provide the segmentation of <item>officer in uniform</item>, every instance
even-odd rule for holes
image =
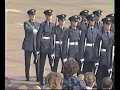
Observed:
[[[63,55],[62,55],[64,63],[67,59],[67,58],[71,57],[75,59],[75,61],[76,59],[79,64],[81,60],[83,60],[83,58],[82,58],[84,53],[83,50],[84,52],[83,46],[84,48],[83,44],[84,46],[84,41],[85,33],[78,29],[77,26],[79,18],[79,16],[78,15],[74,15],[69,18],[71,24],[69,28],[67,28],[69,29],[65,31],[65,34],[63,38]]]
[[[103,23],[103,27],[101,33],[99,33],[99,36],[98,34],[96,44],[97,48],[96,49],[100,51],[97,51],[101,53],[100,54],[98,53],[96,54],[98,58],[99,66],[97,74],[96,78],[97,76],[97,81],[98,89],[101,89],[102,87],[102,81],[104,77],[107,77],[112,70],[111,68],[112,64],[112,48],[114,44],[114,34],[111,30],[112,22],[111,18],[107,17],[107,18],[102,19]],[[100,42],[102,42],[101,44],[100,46]],[[98,47],[102,46],[101,47],[101,48]]]
[[[43,85],[44,85],[43,80],[44,67],[45,65],[46,57],[48,54],[49,62],[49,63],[52,71],[52,67],[53,59],[52,60],[51,55],[54,56],[52,55],[53,49],[53,34],[52,29],[55,25],[56,24],[52,23],[52,14],[53,10],[49,9],[50,10],[45,10],[44,12],[46,19],[45,21],[40,24],[39,33],[38,31],[37,38],[37,54],[40,54],[39,63],[39,74],[40,84]]]
[[[95,28],[100,29],[100,31],[103,25],[102,21],[100,19],[102,15],[102,10],[97,10],[92,12],[94,13],[92,14],[95,14]]]
[[[36,36],[39,29],[39,23],[35,21],[35,17],[36,11],[35,9],[30,9],[27,13],[29,16],[29,20],[25,22],[24,23],[25,37],[23,42],[22,49],[24,49],[25,61],[25,68],[26,80],[29,81],[29,74],[30,66],[31,56],[32,52],[34,56],[34,61],[36,68],[36,72],[37,80],[38,82],[37,68],[37,66],[35,62],[37,61],[35,61],[36,57]]]
[[[86,17],[88,15],[89,11],[90,10],[85,10],[81,11],[79,15],[80,15],[82,19],[81,22],[78,23],[78,29],[83,31],[87,30],[87,25],[88,25]]]
[[[110,14],[105,17],[110,17],[112,20],[112,24],[111,31],[115,32],[115,28],[114,21],[114,14]]]
[[[62,47],[63,37],[65,33],[65,31],[67,28],[65,26],[66,15],[64,14],[60,14],[62,15],[57,15],[59,25],[58,25],[53,28],[54,34],[54,41],[55,45],[54,48],[54,52],[53,52],[55,55],[54,63],[53,67],[53,71],[56,72],[57,72],[58,65],[59,61],[60,58],[62,62],[62,66],[63,66],[62,53]],[[63,67],[62,70],[61,72],[63,72]]]
[[[85,34],[85,40],[84,38],[85,42],[85,46],[84,44],[85,48],[84,46],[85,50],[84,54],[84,58],[83,62],[85,60],[83,69],[83,73],[90,72],[92,72],[94,68],[94,63],[95,65],[99,64],[94,61],[96,61],[94,55],[95,55],[95,51],[94,46],[95,48],[94,44],[96,40],[97,34],[98,36],[99,30],[98,29],[94,27],[95,21],[95,15],[93,14],[91,14],[86,17],[88,21],[88,27]]]

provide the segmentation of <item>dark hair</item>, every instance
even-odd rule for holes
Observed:
[[[86,72],[84,76],[84,80],[87,86],[88,86],[92,87],[96,82],[96,78],[94,74],[95,73],[90,72]]]
[[[106,76],[103,80],[102,85],[103,90],[105,87],[105,89],[109,89],[112,88],[113,84],[113,82],[111,78],[107,77]]]
[[[73,75],[78,72],[79,68],[78,62],[74,59],[72,58],[67,58],[69,59],[65,62],[64,67],[65,74],[69,75]]]

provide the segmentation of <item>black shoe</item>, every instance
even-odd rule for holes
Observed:
[[[30,81],[28,77],[26,80],[26,81]]]
[[[40,86],[44,86],[44,83],[42,82],[40,82]]]
[[[39,82],[39,79],[36,79],[37,82]]]

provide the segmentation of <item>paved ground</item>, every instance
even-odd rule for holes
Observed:
[[[40,22],[44,21],[44,16],[43,11],[47,9],[53,9],[54,11],[53,21],[55,21],[55,16],[58,14],[64,13],[67,14],[68,17],[75,14],[79,14],[80,11],[84,9],[88,9],[92,12],[94,10],[100,9],[103,10],[103,17],[110,13],[113,13],[114,11],[114,0],[6,0],[6,46],[5,44],[6,50],[6,57],[5,61],[6,61],[5,65],[5,69],[6,71],[5,76],[9,77],[13,79],[13,83],[30,83],[28,84],[36,83],[35,80],[35,68],[33,63],[31,61],[31,71],[30,69],[31,82],[27,82],[23,80],[25,80],[24,67],[24,54],[22,49],[21,49],[24,36],[23,22],[27,20],[28,18],[26,13],[28,9],[35,8],[37,11],[37,21]],[[45,71],[44,76],[46,76],[50,71],[50,69],[48,61],[46,59]],[[60,62],[58,72],[60,72],[61,67],[61,63]],[[69,21],[67,21],[66,26],[70,25],[69,24]]]

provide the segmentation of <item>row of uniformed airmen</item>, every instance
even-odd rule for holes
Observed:
[[[102,11],[101,10],[97,10],[92,13],[94,14],[89,14],[89,10],[84,10],[80,12],[80,16],[78,15],[74,15],[70,17],[69,16],[70,24],[69,28],[65,27],[66,16],[67,15],[63,14],[57,16],[58,20],[58,25],[55,25],[52,21],[52,16],[53,10],[50,9],[45,11],[44,12],[46,19],[45,21],[40,24],[39,23],[35,21],[35,17],[36,11],[35,9],[30,9],[27,13],[29,16],[29,20],[25,22],[24,23],[25,37],[23,43],[23,48],[25,52],[25,67],[26,79],[29,80],[29,73],[31,57],[32,52],[34,56],[34,62],[36,69],[36,77],[38,82],[39,80],[41,85],[44,85],[43,79],[44,67],[46,59],[47,54],[48,55],[49,61],[50,66],[52,71],[57,72],[58,63],[61,58],[62,64],[62,68],[61,72],[64,73],[64,63],[67,59],[67,58],[71,57],[77,60],[77,61],[80,65],[80,70],[78,73],[92,72],[97,73],[98,81],[103,82],[99,80],[101,80],[106,76],[107,76],[112,69],[111,67],[112,65],[112,48],[114,45],[114,30],[115,32],[114,23],[114,14],[107,15],[104,19],[100,20]],[[79,20],[82,19],[81,21]]]

